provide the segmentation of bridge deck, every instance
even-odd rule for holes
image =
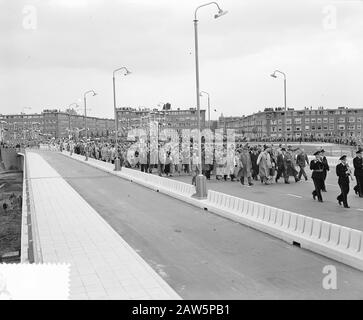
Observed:
[[[363,278],[361,272],[344,265],[308,251],[293,246],[247,227],[196,208],[190,205],[132,183],[54,152],[40,152],[40,154],[98,214],[102,216],[113,228],[182,298],[191,299],[350,299],[363,298]],[[322,270],[327,264],[336,266],[338,274],[338,290],[325,290],[322,285],[324,275]],[[77,222],[77,229],[82,230],[82,223]],[[93,254],[86,249],[87,258]]]

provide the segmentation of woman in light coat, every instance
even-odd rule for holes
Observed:
[[[265,147],[263,152],[261,152],[257,160],[257,164],[259,167],[259,175],[261,179],[261,182],[267,184],[267,185],[271,183],[269,183],[270,175],[270,169],[272,168],[272,164],[271,161],[268,147]]]

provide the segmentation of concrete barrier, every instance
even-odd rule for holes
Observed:
[[[279,209],[262,204],[238,198],[211,190],[209,190],[207,199],[204,204],[207,209],[212,212],[267,233],[283,240],[291,244],[296,244],[304,248],[328,257],[356,268],[363,271],[363,232],[317,219]]]
[[[36,215],[35,210],[33,193],[29,179],[29,173],[26,158],[26,152],[18,154],[23,158],[23,188],[22,211],[21,241],[21,263],[42,263],[43,261],[41,249],[38,229]]]

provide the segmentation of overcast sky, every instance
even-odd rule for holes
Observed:
[[[116,67],[127,66],[133,73],[129,76],[117,75],[117,106],[122,107],[155,107],[161,102],[170,102],[173,107],[187,108],[196,106],[195,80],[194,39],[193,19],[195,7],[209,1],[183,0],[13,0],[0,0],[0,113],[17,113],[30,106],[35,113],[47,108],[65,109],[70,103],[77,102],[83,107],[83,92],[94,89],[98,95],[87,99],[90,115],[113,117],[112,72]],[[275,79],[269,76],[276,68],[287,73],[287,99],[288,107],[300,108],[314,106],[337,107],[342,106],[363,107],[363,0],[324,1],[318,0],[220,0],[219,5],[229,13],[219,19],[212,18],[217,9],[213,6],[202,8],[198,14],[199,23],[200,81],[201,89],[210,93],[212,108],[219,112],[212,114],[212,119],[216,119],[222,111],[224,115],[240,115],[253,113],[268,107],[283,107],[283,78]],[[207,99],[201,98],[202,108],[206,108]]]

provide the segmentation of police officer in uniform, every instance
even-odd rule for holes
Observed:
[[[340,206],[343,201],[344,208],[350,208],[348,205],[347,200],[347,196],[349,192],[349,178],[351,174],[351,172],[348,166],[346,159],[346,155],[344,155],[338,160],[342,161],[336,167],[336,173],[339,178],[338,179],[338,183],[341,190],[341,194],[337,197],[337,199]]]
[[[363,167],[362,150],[358,150],[356,153],[356,157],[353,160],[354,172],[355,178],[356,176],[357,185],[355,188],[356,194],[360,195],[358,196],[362,198],[363,198]]]
[[[319,202],[323,202],[321,191],[323,187],[324,183],[324,170],[325,166],[321,159],[320,152],[321,151],[316,151],[314,154],[316,158],[310,162],[310,168],[312,171],[312,179],[314,183],[315,189],[312,193],[313,197],[314,201],[315,200],[317,196]]]
[[[325,192],[327,192],[326,188],[325,181],[327,177],[327,171],[329,171],[329,165],[326,157],[325,156],[325,150],[323,149],[320,151],[321,155],[321,161],[322,161],[324,165],[323,176],[324,176],[323,183],[322,191]]]

